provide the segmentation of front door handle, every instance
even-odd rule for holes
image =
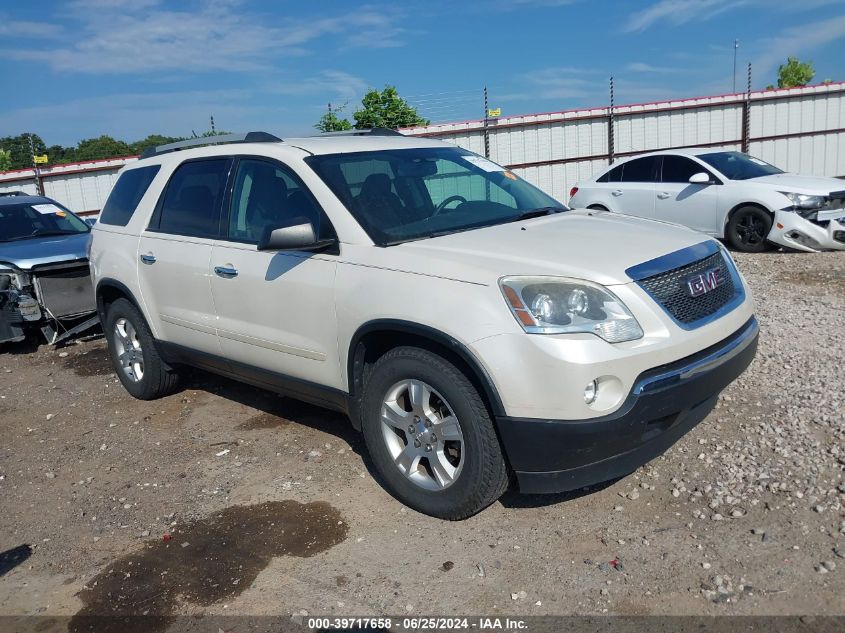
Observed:
[[[151,253],[146,253],[148,254],[144,254],[140,255],[140,258],[143,263],[149,265],[153,264],[157,261],[156,260],[155,256]]]
[[[611,195],[618,197],[619,196],[623,195],[623,191],[619,189],[618,189],[611,191]]]
[[[665,199],[669,198],[671,195],[670,193],[666,192],[662,192],[657,194],[657,197],[662,200]]]
[[[228,278],[232,278],[238,276],[238,271],[234,268],[230,266],[216,266],[214,269],[215,274],[221,277]]]

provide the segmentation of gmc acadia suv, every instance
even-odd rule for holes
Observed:
[[[90,257],[98,307],[114,367],[128,392],[141,400],[160,397],[176,389],[180,365],[192,365],[344,412],[363,434],[374,465],[390,493],[417,511],[448,519],[466,518],[497,500],[513,477],[522,492],[569,491],[625,475],[664,451],[711,412],[720,392],[747,367],[755,354],[758,330],[750,294],[730,255],[715,241],[689,229],[602,211],[569,209],[503,167],[454,145],[380,130],[283,140],[260,132],[162,146],[124,168],[94,228]]]

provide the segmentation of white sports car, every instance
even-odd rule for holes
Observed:
[[[727,241],[737,251],[762,252],[774,244],[802,251],[845,250],[845,182],[834,178],[806,176],[787,173],[761,160],[740,152],[709,149],[682,149],[640,155],[612,165],[592,179],[577,185],[570,192],[570,207],[601,209],[680,224]]]

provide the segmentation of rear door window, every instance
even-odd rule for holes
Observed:
[[[688,183],[691,176],[697,173],[706,172],[707,170],[697,163],[685,157],[669,155],[663,156],[662,171],[662,182],[667,183]]]
[[[178,235],[208,238],[217,238],[220,234],[220,223],[223,198],[231,162],[231,158],[216,158],[185,162],[175,170],[168,184],[160,205],[157,230],[161,232]]]
[[[102,224],[121,226],[126,226],[131,218],[138,204],[150,185],[152,181],[160,169],[160,165],[152,165],[145,167],[132,169],[123,172],[112,190],[100,214],[98,222]]]
[[[650,156],[631,160],[623,164],[622,182],[654,182],[656,178],[656,168],[659,157],[655,156]]]

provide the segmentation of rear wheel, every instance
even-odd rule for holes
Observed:
[[[111,303],[108,308],[104,328],[112,364],[122,384],[131,395],[142,400],[156,399],[173,392],[178,384],[178,374],[163,361],[159,355],[150,329],[137,307],[125,298],[120,298]]]
[[[375,363],[364,388],[362,426],[367,447],[375,466],[390,492],[409,507],[432,516],[453,520],[463,519],[480,511],[499,498],[508,486],[508,473],[490,415],[477,390],[461,371],[444,358],[420,348],[402,347],[389,351]]]
[[[738,209],[733,213],[726,227],[726,239],[732,248],[742,252],[764,252],[772,249],[771,245],[766,239],[772,227],[773,220],[771,215],[766,211],[758,207],[752,206],[746,206]]]

